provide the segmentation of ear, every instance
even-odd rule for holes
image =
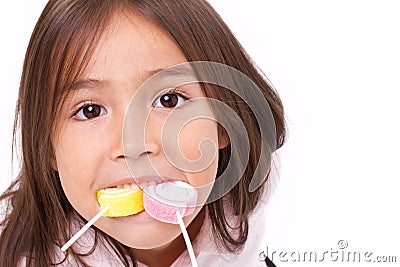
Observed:
[[[218,125],[218,143],[219,149],[221,149],[225,148],[230,144],[230,140],[229,136],[226,131],[222,126]]]

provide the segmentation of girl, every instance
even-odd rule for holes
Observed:
[[[199,266],[248,266],[265,265],[257,259],[263,238],[255,231],[263,227],[261,202],[269,171],[262,174],[255,183],[253,176],[260,173],[257,166],[270,165],[271,152],[283,145],[285,137],[283,107],[277,94],[255,67],[246,53],[221,19],[208,3],[202,0],[175,1],[143,0],[51,0],[44,9],[34,30],[26,53],[17,106],[15,130],[21,130],[22,161],[21,170],[17,178],[1,197],[6,215],[1,224],[0,266],[122,266],[188,266],[190,262],[179,227],[152,219],[146,214],[115,218],[103,218],[64,254],[59,249],[78,229],[98,212],[97,190],[115,185],[135,183],[130,176],[139,169],[128,168],[147,158],[160,176],[185,182],[197,188],[213,184],[211,193],[207,191],[204,202],[185,221]],[[238,70],[250,78],[268,104],[261,108],[272,112],[273,123],[258,120],[259,109],[248,105],[236,93],[221,86],[203,83],[178,85],[154,91],[150,114],[146,118],[144,139],[129,143],[131,154],[126,153],[122,136],[125,115],[131,98],[138,93],[140,85],[153,74],[176,65],[195,61],[206,61],[224,64]],[[163,125],[173,113],[190,114],[200,98],[214,99],[224,103],[234,110],[247,132],[232,137],[218,122],[227,117],[217,106],[209,104],[215,120],[197,119],[183,126],[178,137],[179,153],[192,162],[200,157],[199,144],[206,139],[211,140],[218,149],[216,155],[204,169],[186,170],[171,163],[163,148],[162,132]],[[249,139],[247,165],[233,164],[235,169],[230,168],[230,161],[244,156],[233,141],[239,138],[239,142]],[[226,171],[232,186],[228,192],[223,192],[226,187],[215,186]],[[273,129],[276,138],[263,141],[263,128]]]

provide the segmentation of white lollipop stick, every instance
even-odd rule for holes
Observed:
[[[185,241],[187,247],[191,262],[193,267],[198,267],[197,261],[196,260],[191,242],[189,237],[185,226],[183,222],[182,217],[179,211],[176,211],[176,215]]]
[[[65,252],[73,243],[77,241],[77,239],[91,227],[108,209],[107,205],[86,224],[85,223],[84,227],[77,232],[61,249],[62,252]]]

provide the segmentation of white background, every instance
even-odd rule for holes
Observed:
[[[258,232],[268,233],[265,245],[270,251],[336,251],[338,240],[346,240],[349,245],[347,251],[370,251],[377,255],[396,255],[399,263],[398,242],[400,236],[398,211],[400,179],[399,161],[400,137],[399,117],[400,63],[399,9],[397,1],[242,1],[211,0],[211,4],[215,7],[258,65],[266,74],[280,94],[285,107],[289,133],[287,142],[281,150],[281,172],[279,181],[270,200],[267,214],[268,224]],[[8,1],[0,8],[0,107],[0,191],[4,190],[16,173],[17,166],[11,172],[11,138],[15,104],[25,50],[35,23],[46,1]],[[285,264],[276,259],[277,266],[310,266],[291,262]],[[337,266],[343,264],[326,260],[317,266]],[[393,266],[395,265],[370,263],[365,266]],[[362,264],[344,264],[349,267]]]

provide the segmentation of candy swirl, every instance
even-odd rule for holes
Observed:
[[[147,213],[152,217],[157,220],[168,223],[177,224],[179,223],[175,213],[179,211],[183,217],[190,215],[194,212],[197,201],[198,194],[196,189],[185,182],[179,181],[170,181],[154,185],[151,185],[145,188],[143,197],[144,207]]]

